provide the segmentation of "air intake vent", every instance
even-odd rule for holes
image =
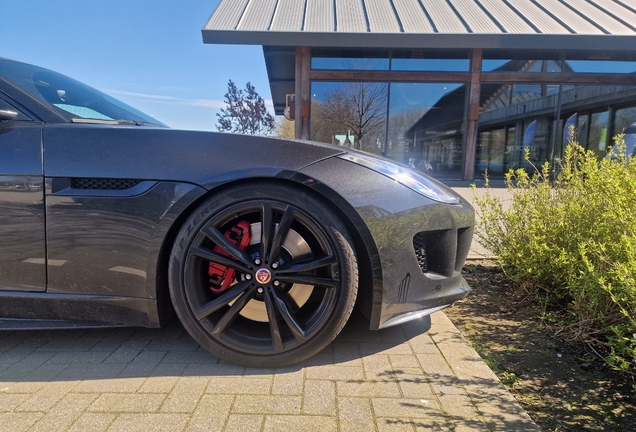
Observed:
[[[92,178],[73,178],[71,181],[71,188],[76,189],[105,190],[124,190],[132,188],[141,183],[141,180],[129,179],[114,179]]]
[[[415,253],[419,266],[423,273],[426,273],[428,269],[427,265],[426,250],[426,240],[424,232],[420,232],[415,235],[413,239],[413,245]]]

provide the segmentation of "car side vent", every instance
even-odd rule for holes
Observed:
[[[123,190],[132,188],[141,183],[141,180],[131,179],[115,179],[93,178],[73,178],[71,181],[71,188],[76,189],[106,190]]]
[[[415,253],[419,266],[423,273],[426,273],[428,269],[427,263],[426,252],[426,240],[424,231],[416,234],[413,238],[413,245]]]

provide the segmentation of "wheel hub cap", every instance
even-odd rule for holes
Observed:
[[[271,273],[268,269],[264,268],[260,268],[256,273],[256,279],[259,284],[268,284],[271,280],[272,278]]]

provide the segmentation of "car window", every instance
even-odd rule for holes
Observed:
[[[53,71],[22,63],[7,61],[0,61],[0,75],[8,81],[70,120],[74,118],[106,120],[120,120],[133,122],[150,123],[164,126],[166,125],[152,117],[102,92],[71,78]]]
[[[15,119],[17,121],[28,121],[32,120],[32,119],[10,104],[6,101],[0,95],[0,110],[5,110],[17,112],[18,114]]]

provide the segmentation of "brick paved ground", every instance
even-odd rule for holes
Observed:
[[[177,322],[162,330],[137,329],[0,332],[0,431],[12,432],[25,431],[145,431],[303,431],[481,431],[496,430],[517,431],[538,429],[474,351],[462,338],[446,316],[438,312],[430,319],[377,332],[368,331],[362,318],[355,315],[334,343],[323,352],[299,366],[280,369],[251,369],[223,363],[198,347]]]

